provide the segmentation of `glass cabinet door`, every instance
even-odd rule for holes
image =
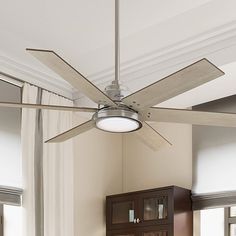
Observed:
[[[143,212],[144,210],[143,217],[144,221],[149,220],[154,220],[158,219],[159,220],[163,219],[167,219],[168,215],[168,211],[167,213],[168,207],[168,196],[157,196],[159,197],[144,198],[143,201]]]
[[[124,201],[122,202],[116,202],[112,203],[112,224],[119,224],[128,223],[132,222],[133,224],[134,218],[134,210],[135,212],[134,205],[134,201]]]
[[[133,227],[134,225],[134,221],[136,216],[137,206],[137,200],[132,196],[120,196],[122,197],[117,197],[113,199],[107,199],[107,222],[109,222],[108,228],[111,229],[116,229],[128,227]]]
[[[145,232],[141,235],[144,236],[168,236],[168,231],[164,231],[166,230],[162,231],[157,231]]]
[[[117,230],[107,231],[106,236],[138,236],[138,235],[136,231],[136,230],[129,229],[119,230],[120,229]]]
[[[151,227],[153,226],[149,227],[144,227],[140,232],[139,236],[172,236],[171,232],[171,228],[170,226],[162,225],[161,226]]]
[[[139,214],[141,218],[139,220],[141,225],[152,225],[169,223],[170,213],[170,194],[168,190],[164,191],[161,191],[161,193],[157,191],[155,192],[146,193],[141,196],[139,206],[141,212]],[[154,236],[158,235],[159,236],[158,234],[153,234]],[[145,236],[149,236],[149,235],[148,233],[147,235],[143,235]],[[152,236],[152,234],[151,233],[150,236]]]
[[[112,236],[135,236],[135,234],[115,234]]]

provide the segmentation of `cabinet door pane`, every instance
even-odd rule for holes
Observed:
[[[139,205],[139,213],[136,215],[139,215],[140,225],[145,226],[155,226],[163,224],[167,224],[171,223],[171,216],[173,207],[171,199],[172,199],[172,194],[171,190],[164,190],[160,191],[152,191],[144,193],[140,196]]]
[[[144,206],[144,214],[143,216],[145,221],[148,220],[167,219],[168,215],[168,196],[157,196],[159,197],[148,198],[144,198],[143,202]]]
[[[112,224],[117,224],[133,222],[134,220],[134,201],[127,201],[123,202],[117,202],[112,204]]]
[[[116,234],[113,236],[136,236],[133,234]]]
[[[145,232],[141,235],[144,236],[168,236],[168,231],[155,231],[151,232]]]
[[[112,231],[107,231],[107,234],[105,235],[110,236],[137,236],[137,232],[136,234],[135,230],[114,230]]]

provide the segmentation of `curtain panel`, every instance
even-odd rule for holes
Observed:
[[[24,191],[23,198],[23,206],[24,210],[23,223],[23,235],[28,236],[74,236],[74,215],[73,208],[74,202],[73,195],[73,160],[74,156],[73,151],[73,143],[71,140],[58,144],[45,144],[44,141],[72,127],[72,112],[29,109],[22,109],[22,146],[23,168],[23,187]],[[73,102],[60,96],[27,84],[24,84],[22,101],[26,103],[34,103],[56,105],[73,106]]]
[[[21,131],[22,153],[22,160],[23,194],[23,199],[22,203],[23,209],[23,235],[28,236],[32,235],[33,236],[37,236],[36,232],[35,207],[36,196],[35,191],[35,178],[34,174],[35,170],[34,162],[35,156],[35,145],[36,113],[36,109],[22,109],[22,122]],[[38,88],[34,86],[28,85],[30,84],[25,84],[23,89],[22,98],[23,103],[37,103]]]
[[[45,225],[45,236],[67,236],[74,235],[73,216],[74,215],[73,208],[74,197],[73,188],[73,167],[74,169],[73,160],[74,155],[73,152],[73,143],[71,139],[62,143],[56,143],[44,144],[43,149],[43,165],[44,173],[43,177],[44,181],[44,201],[45,205],[44,209],[45,213],[44,215],[45,219],[44,221]],[[72,112],[43,110],[42,114],[43,120],[43,139],[44,141],[71,128],[72,128]],[[43,91],[42,96],[42,104],[69,106],[73,106],[73,102],[69,100],[54,94],[47,91]]]

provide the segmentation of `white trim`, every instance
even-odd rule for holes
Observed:
[[[0,73],[0,80],[1,80],[16,86],[22,88],[24,83],[20,81],[10,77],[10,76],[5,75]]]
[[[186,65],[204,57],[212,57],[213,54],[219,54],[223,51],[235,46],[236,46],[236,21],[217,28],[213,30],[203,33],[197,36],[172,45],[166,48],[161,49],[134,59],[130,61],[121,64],[121,80],[132,87],[132,83],[137,83],[138,80],[153,74],[153,77],[155,77],[155,73],[163,71],[181,65]],[[104,70],[92,75],[88,75],[88,78],[95,84],[102,87],[106,86],[110,82],[112,77],[114,77],[114,68],[108,68]],[[73,92],[73,99],[79,99],[84,96],[77,92]],[[217,59],[217,67],[226,63]]]
[[[236,21],[234,21],[198,35],[153,52],[134,59],[121,64],[121,79],[132,87],[132,83],[137,83],[138,80],[144,77],[178,65],[187,64],[203,57],[207,57],[213,54],[227,49],[236,45]],[[51,91],[72,99],[78,99],[84,96],[72,88],[67,82],[58,79],[24,65],[14,61],[0,54],[0,72],[7,74]],[[87,76],[89,80],[98,86],[106,86],[114,76],[114,68],[110,67],[96,73]],[[217,65],[222,65],[220,61]]]
[[[33,69],[23,64],[21,64],[3,55],[0,55],[0,72],[10,75],[18,79],[40,87],[58,94],[68,98],[72,100],[72,86],[69,85],[66,81],[60,80],[57,78],[53,78],[53,77],[39,71]]]
[[[202,50],[208,48],[207,52],[204,54],[209,54],[217,50],[225,49],[228,46],[236,45],[236,22],[232,22],[229,24],[227,24],[210,31],[201,34],[193,38],[190,38],[181,42],[176,43],[165,48],[161,49],[124,63],[121,66],[122,77],[129,76],[139,71],[139,72],[151,67],[156,67],[160,63],[166,62],[170,67],[174,65],[168,63],[172,60],[178,57],[182,58],[184,55],[189,54],[189,58],[196,58],[192,54],[197,51],[202,52],[198,54],[200,57],[203,53]],[[114,68],[109,68],[107,69],[92,75],[87,75],[95,84],[99,84],[106,83],[108,78],[110,78],[114,73]],[[164,68],[157,67],[159,70]],[[231,39],[230,42],[232,43],[228,43],[229,39]]]

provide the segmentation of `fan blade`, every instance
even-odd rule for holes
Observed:
[[[187,110],[179,109],[174,109],[160,108],[152,107],[147,110],[143,115],[144,115],[144,120],[151,121],[163,122],[184,123],[199,125],[217,126],[228,127],[236,127],[236,113],[228,113],[200,111]]]
[[[166,144],[171,145],[173,145],[159,133],[153,128],[145,122],[143,122],[143,127],[137,131],[132,133],[132,134],[136,135],[139,139],[154,151],[156,151],[160,149],[158,148],[165,146]]]
[[[82,112],[95,112],[99,110],[97,108],[81,107],[71,107],[67,106],[49,105],[34,104],[24,103],[20,103],[4,102],[0,102],[0,107],[18,108],[31,108],[38,109],[55,110],[67,111]]]
[[[194,88],[223,75],[225,73],[222,71],[206,59],[203,59],[182,69],[154,83],[126,97],[122,101],[127,105],[139,111],[150,107],[160,103],[171,98]]]
[[[91,129],[96,126],[94,120],[90,120],[77,126],[71,129],[56,136],[46,141],[45,143],[57,143],[62,142],[74,137]]]
[[[47,50],[35,49],[31,49],[27,48],[26,50],[28,51],[36,58],[41,62],[52,70],[59,75],[74,87],[79,90],[83,92],[87,97],[98,104],[100,104],[110,106],[116,106],[116,103],[112,101],[109,97],[100,90],[80,73],[68,63],[53,51]]]

